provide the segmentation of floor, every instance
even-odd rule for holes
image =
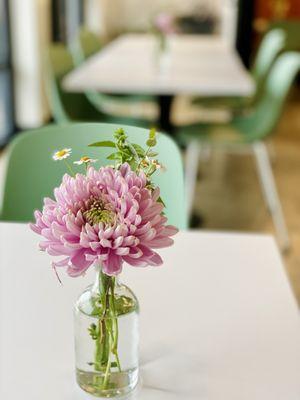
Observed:
[[[206,229],[263,232],[274,233],[272,221],[264,203],[260,188],[253,156],[249,155],[227,154],[219,150],[212,153],[209,159],[201,162],[199,166],[199,176],[194,204],[194,210],[203,217],[202,227]],[[269,148],[273,163],[273,168],[289,231],[292,246],[289,252],[283,256],[292,287],[300,306],[300,90],[294,90],[280,122],[276,134],[269,140]]]

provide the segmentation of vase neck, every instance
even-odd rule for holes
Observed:
[[[104,273],[101,266],[97,266],[96,269],[96,273],[95,280],[93,286],[93,292],[100,294],[107,292],[107,290],[109,286],[118,287],[120,286],[119,276],[110,276]]]

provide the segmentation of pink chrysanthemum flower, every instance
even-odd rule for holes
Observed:
[[[46,239],[40,243],[40,248],[53,256],[66,256],[61,260],[54,263],[54,267],[67,267],[68,274],[73,277],[81,275],[92,265],[101,264],[104,272],[109,275],[115,275],[121,272],[123,262],[138,267],[143,267],[149,265],[157,266],[162,264],[162,259],[153,249],[166,247],[172,245],[173,241],[170,237],[178,231],[175,227],[165,225],[168,219],[162,215],[163,205],[157,201],[159,197],[159,188],[149,191],[145,174],[141,171],[138,176],[127,164],[123,164],[119,170],[109,167],[103,167],[96,171],[92,166],[87,170],[87,175],[77,174],[75,178],[65,174],[60,187],[54,190],[55,200],[45,198],[43,212],[35,211],[36,224],[31,224],[32,229]]]

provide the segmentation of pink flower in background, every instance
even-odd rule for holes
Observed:
[[[174,20],[174,18],[172,15],[165,13],[161,13],[156,16],[154,23],[155,28],[162,33],[168,35],[168,34],[172,34],[176,32]]]
[[[167,218],[162,215],[163,205],[158,201],[159,195],[159,189],[151,190],[147,187],[146,175],[141,171],[138,176],[127,164],[123,164],[119,170],[109,167],[103,167],[97,170],[90,166],[86,175],[78,174],[74,177],[65,174],[60,187],[54,190],[55,200],[45,198],[43,212],[35,211],[36,224],[31,224],[31,228],[46,239],[40,243],[40,248],[53,256],[66,256],[61,260],[53,264],[57,267],[66,267],[69,275],[75,277],[81,275],[93,264],[102,264],[103,270],[107,275],[115,275],[121,272],[123,262],[138,267],[143,267],[149,265],[157,266],[162,264],[162,259],[153,249],[166,247],[172,245],[174,241],[169,237],[178,232],[175,227],[166,225]]]

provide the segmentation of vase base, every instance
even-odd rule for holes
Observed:
[[[108,378],[105,383],[105,373],[99,372],[83,371],[79,369],[76,370],[76,379],[79,386],[86,392],[96,397],[109,398],[115,397],[122,396],[127,394],[133,390],[137,384],[138,380],[138,368],[133,369],[120,372],[112,372]]]

